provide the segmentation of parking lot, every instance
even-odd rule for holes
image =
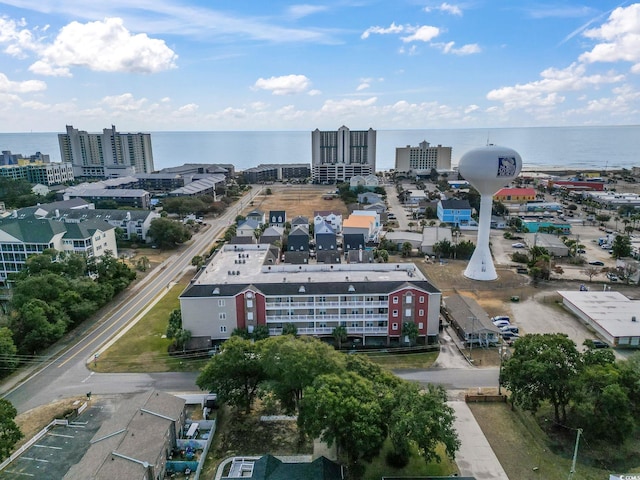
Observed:
[[[67,426],[57,425],[50,430],[17,459],[0,472],[0,480],[14,480],[18,478],[29,478],[53,480],[62,479],[71,467],[78,463],[90,445],[90,441],[98,430],[104,420],[108,418],[106,404],[95,402]]]

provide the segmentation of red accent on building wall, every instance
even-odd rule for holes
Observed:
[[[411,293],[414,299],[411,307],[413,310],[413,322],[418,326],[422,322],[424,327],[419,330],[419,336],[427,335],[429,302],[430,297],[429,293],[413,288],[406,288],[389,295],[388,336],[400,336],[402,329],[402,320],[404,317],[404,309],[408,307],[403,301],[407,293]],[[398,323],[398,330],[392,330],[392,323]],[[398,317],[393,317],[393,309],[398,310]],[[398,304],[393,303],[393,297],[398,297]],[[420,303],[420,297],[424,297],[424,302]],[[421,309],[424,315],[419,315]]]
[[[396,292],[396,293],[389,295],[388,304],[388,336],[399,336],[401,332],[401,320],[402,310],[401,312],[402,304],[401,305],[402,297],[402,292]],[[392,324],[394,323],[398,324],[398,330],[392,330]],[[393,311],[394,309],[398,311],[398,316],[393,318]],[[395,304],[393,302],[393,298],[398,298],[399,303]]]
[[[266,325],[266,299],[264,295],[260,293],[256,292],[255,294],[256,308],[256,319],[257,325]]]
[[[245,303],[244,294],[242,293],[235,296],[236,308],[237,324],[237,328],[242,329],[247,328],[246,322],[245,307]]]
[[[569,187],[579,187],[583,189],[598,191],[603,191],[605,186],[604,182],[586,181],[550,181],[549,183],[552,185],[564,186]]]

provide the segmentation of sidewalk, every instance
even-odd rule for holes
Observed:
[[[461,444],[455,460],[462,476],[472,476],[479,480],[509,480],[501,465],[483,433],[464,400],[451,400],[446,403],[454,409],[456,417],[454,427],[458,433]]]

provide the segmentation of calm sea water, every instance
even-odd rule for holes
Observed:
[[[387,170],[394,167],[396,147],[416,146],[424,139],[432,145],[452,146],[452,162],[454,166],[465,152],[473,148],[491,143],[515,149],[522,156],[525,169],[554,167],[572,169],[619,169],[640,166],[640,126],[548,127],[526,128],[405,130],[378,130],[377,135],[377,170]],[[171,132],[151,132],[155,167],[159,169],[189,163],[231,163],[241,170],[265,163],[311,163],[311,131]],[[39,151],[50,156],[52,161],[61,161],[56,132],[49,133],[0,133],[0,150],[7,150],[27,156]]]

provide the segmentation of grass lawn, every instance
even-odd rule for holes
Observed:
[[[567,432],[563,441],[564,446],[562,450],[540,427],[532,414],[519,410],[511,410],[509,405],[501,403],[470,403],[469,406],[509,478],[523,480],[558,479],[567,477],[570,470],[576,431]],[[600,480],[608,477],[610,473],[633,472],[640,472],[638,454],[635,455],[635,461],[620,469],[595,468],[593,460],[589,460],[589,449],[595,447],[589,440],[583,437],[580,442],[575,477],[584,480]],[[587,466],[586,461],[592,464]]]
[[[378,352],[374,353],[364,353],[371,361],[388,370],[415,369],[425,369],[430,367],[436,360],[438,356],[438,351],[422,353],[395,354]]]
[[[189,273],[170,289],[152,308],[145,316],[104,352],[100,356],[96,364],[92,364],[88,366],[98,372],[108,373],[121,372],[157,372],[180,371],[198,371],[207,360],[191,360],[173,357],[168,354],[168,347],[173,341],[164,337],[166,331],[170,312],[179,306],[179,296],[186,287],[193,276]]]
[[[379,480],[384,476],[404,477],[421,476],[449,476],[454,473],[458,473],[458,469],[454,462],[448,459],[444,452],[444,448],[440,448],[438,452],[442,458],[441,463],[434,463],[426,464],[423,459],[419,455],[417,450],[413,451],[408,465],[400,469],[387,465],[385,459],[387,454],[391,449],[390,441],[386,440],[380,455],[371,462],[364,462],[365,470],[362,480]]]

